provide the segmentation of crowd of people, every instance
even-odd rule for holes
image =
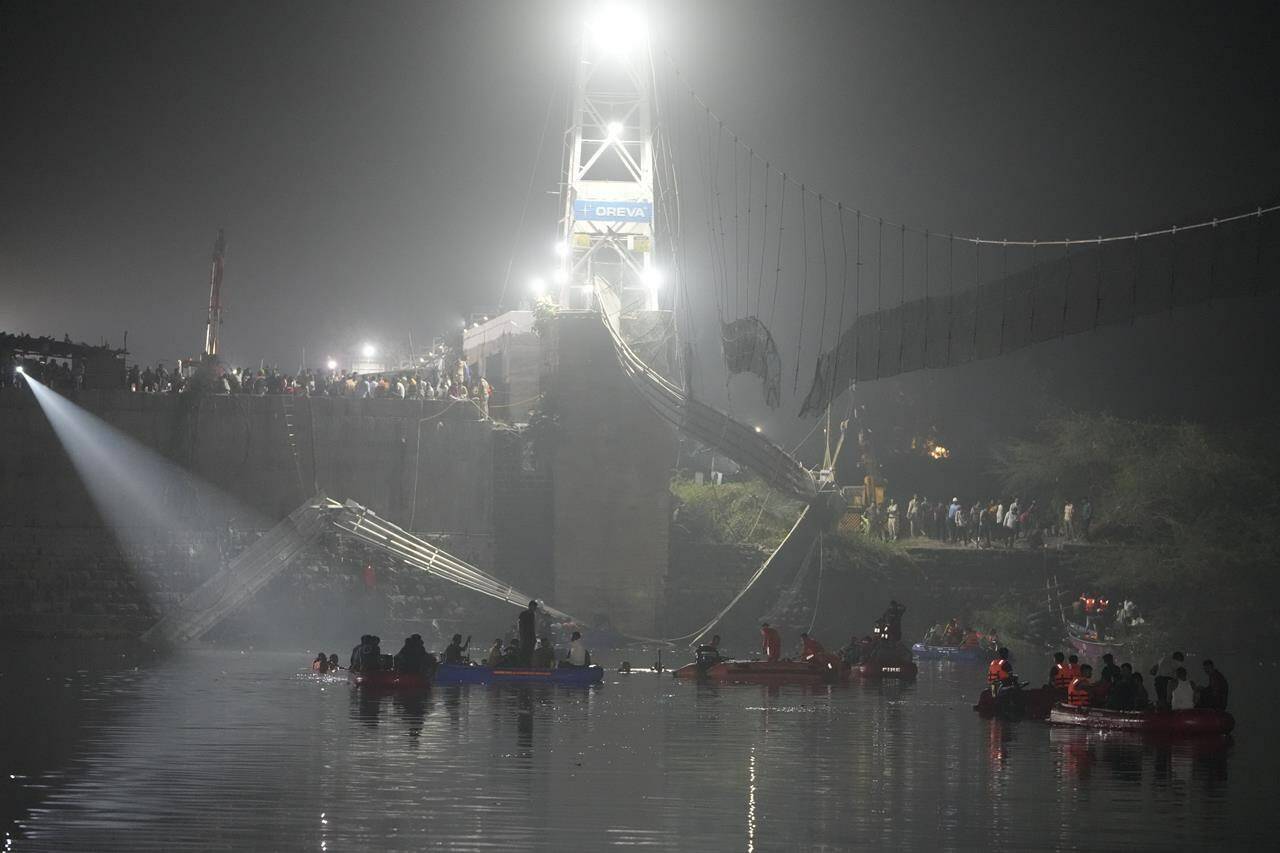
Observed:
[[[126,374],[126,388],[134,393],[179,393],[192,388],[195,382],[208,381],[207,393],[222,394],[319,396],[367,398],[432,399],[474,400],[485,403],[492,394],[492,387],[485,377],[473,375],[471,367],[464,359],[439,356],[411,370],[368,372],[304,369],[294,375],[272,367],[248,368],[219,366],[210,373],[202,373],[180,364],[170,371],[162,362],[154,367],[133,365]]]
[[[1003,499],[977,500],[967,504],[957,496],[948,501],[932,501],[926,496],[914,494],[904,505],[892,496],[868,506],[864,514],[864,533],[883,541],[922,537],[941,542],[977,547],[1011,546],[1021,539],[1033,545],[1042,544],[1046,536],[1055,535],[1069,541],[1088,538],[1093,517],[1093,504],[1086,496],[1078,507],[1070,498],[1063,504],[1059,513],[1056,508],[1046,511],[1034,500],[1024,502],[1016,497],[1007,502]]]
[[[1112,653],[1103,654],[1102,665],[1095,680],[1093,666],[1081,662],[1076,654],[1054,653],[1045,689],[1053,691],[1057,700],[1074,707],[1101,707],[1110,710],[1126,711],[1207,709],[1226,710],[1229,692],[1227,679],[1210,658],[1202,660],[1203,684],[1191,679],[1183,651],[1175,651],[1151,667],[1149,673],[1153,680],[1154,696],[1149,692],[1143,675],[1128,662],[1117,664]],[[1014,674],[1008,649],[1000,648],[988,668],[987,683],[994,696],[1007,689],[1020,689],[1024,686]]]

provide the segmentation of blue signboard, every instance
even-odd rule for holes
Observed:
[[[647,223],[653,220],[653,203],[648,201],[609,201],[576,199],[574,203],[574,220],[604,222],[630,222]]]

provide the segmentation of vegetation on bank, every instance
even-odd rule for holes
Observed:
[[[709,483],[698,484],[691,478],[677,476],[671,480],[671,491],[676,501],[674,524],[694,541],[728,544],[753,544],[772,549],[784,539],[802,511],[802,503],[783,496],[760,481],[755,479],[718,485]]]
[[[677,502],[674,524],[695,541],[735,544],[748,543],[772,550],[782,541],[798,519],[803,507],[801,502],[784,496],[756,479],[717,485],[696,483],[687,477],[677,476],[671,482],[671,490]],[[909,562],[904,547],[857,533],[833,532],[823,537],[827,564],[836,567],[854,567],[880,573]]]
[[[1089,555],[1089,568],[1099,586],[1117,600],[1121,595],[1134,599],[1149,612],[1160,611],[1160,623],[1206,634],[1230,631],[1239,618],[1252,614],[1251,632],[1276,633],[1275,596],[1280,587],[1275,567],[1280,556],[1280,478],[1280,466],[1267,429],[1260,427],[1228,435],[1199,425],[1139,422],[1102,415],[1074,413],[1045,420],[1034,439],[1012,441],[1001,454],[997,468],[1009,494],[1032,495],[1054,507],[1089,496],[1095,508],[1090,541],[1105,545]]]

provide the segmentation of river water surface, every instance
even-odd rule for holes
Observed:
[[[2,798],[6,850],[599,850],[611,847],[699,850],[992,849],[1255,849],[1271,846],[1279,827],[1273,718],[1275,670],[1232,671],[1236,738],[1173,743],[979,719],[969,708],[983,671],[953,664],[926,664],[917,683],[805,689],[694,685],[651,674],[611,675],[597,689],[438,687],[420,696],[376,696],[302,672],[309,656],[205,649],[140,660],[132,652],[60,646],[36,669],[34,647],[11,649],[0,669]]]

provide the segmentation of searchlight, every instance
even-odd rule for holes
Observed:
[[[644,18],[634,6],[622,3],[608,3],[600,8],[588,21],[586,26],[597,49],[602,53],[614,59],[625,59],[635,47],[643,43],[646,37],[646,23]]]

